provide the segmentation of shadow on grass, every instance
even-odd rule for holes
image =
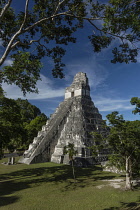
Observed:
[[[19,197],[17,196],[12,196],[4,197],[6,196],[1,196],[0,199],[0,206],[4,206],[9,205],[18,201],[19,199]]]
[[[75,172],[77,179],[76,185],[75,183],[74,183],[71,166],[64,165],[52,166],[48,166],[48,168],[46,163],[46,167],[29,168],[21,170],[18,169],[17,171],[6,174],[4,174],[0,175],[0,186],[1,184],[0,191],[0,206],[2,206],[10,204],[14,202],[17,202],[19,198],[15,196],[8,197],[14,192],[23,190],[28,188],[32,188],[44,182],[45,183],[49,182],[53,184],[60,183],[65,183],[62,187],[62,191],[73,190],[76,188],[83,188],[89,185],[96,185],[95,181],[106,179],[112,179],[116,177],[115,174],[113,177],[111,173],[102,173],[102,171],[100,167],[96,167],[96,166],[89,168],[75,168]]]
[[[102,209],[105,210],[139,210],[140,208],[140,197],[139,200],[135,202],[129,202],[127,203],[123,202],[119,203],[122,204],[118,207],[113,207]]]

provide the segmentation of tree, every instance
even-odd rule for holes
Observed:
[[[33,105],[30,103],[29,102],[27,99],[25,100],[18,98],[16,101],[16,102],[20,108],[21,120],[21,121],[25,123],[24,124],[28,123],[27,124],[31,122],[31,120],[35,119],[35,118],[41,114],[41,112],[39,108],[34,105]]]
[[[0,143],[0,147],[1,153],[4,148],[8,148],[13,151],[15,148],[15,147],[20,145],[21,141],[21,137],[23,133],[23,128],[21,120],[20,108],[17,104],[15,100],[3,97],[0,101],[0,128],[1,126],[0,133],[0,137],[1,141]]]
[[[64,155],[67,154],[69,155],[69,159],[71,162],[73,173],[74,180],[76,183],[75,175],[74,166],[74,162],[73,155],[74,157],[77,153],[76,149],[75,151],[74,144],[72,143],[68,143],[68,145],[64,147],[64,152],[63,150]]]
[[[9,84],[15,84],[20,87],[24,95],[28,92],[37,92],[36,83],[40,78],[41,59],[46,56],[50,57],[54,62],[54,67],[52,70],[53,76],[63,78],[64,76],[63,72],[64,64],[61,59],[66,54],[66,49],[65,45],[69,43],[75,43],[76,39],[73,35],[79,28],[83,28],[85,23],[91,26],[93,33],[89,34],[89,38],[93,47],[94,52],[100,52],[103,48],[107,48],[113,41],[115,39],[119,40],[118,43],[112,51],[114,56],[113,63],[120,62],[136,62],[136,58],[139,50],[138,45],[140,38],[140,0],[109,0],[104,3],[98,1],[86,0],[54,0],[56,1],[48,0],[25,0],[25,8],[23,8],[19,11],[14,6],[14,1],[10,0],[0,0],[0,14],[1,30],[0,34],[3,47],[2,49],[3,54],[0,60],[0,64],[1,66],[9,55],[13,59],[13,65],[3,67],[1,74],[1,81],[7,82]],[[20,1],[18,1],[19,6],[20,8]]]
[[[1,126],[0,133],[0,140],[1,138],[0,144],[0,148],[1,154],[3,149],[7,149],[11,152],[18,148],[27,147],[31,141],[37,134],[37,133],[46,122],[48,118],[35,106],[31,104],[26,100],[19,99],[15,100],[13,99],[9,99],[5,97],[2,97],[0,101],[0,128]]]
[[[103,135],[97,131],[95,132],[91,132],[91,134],[93,138],[93,145],[90,147],[89,148],[92,152],[92,156],[97,157],[97,156],[103,149],[104,147],[105,149],[106,144],[106,140],[105,135],[103,138]]]
[[[48,119],[46,115],[42,113],[41,112],[39,108],[31,104],[27,99],[25,100],[18,98],[16,101],[16,102],[19,106],[20,107],[21,121],[23,125],[24,133],[24,137],[22,143],[22,147],[24,144],[25,148],[32,142],[32,141],[35,136],[37,136],[38,130],[39,132],[44,124],[45,126],[47,119]]]
[[[136,105],[136,106],[135,110],[131,111],[135,114],[139,113],[140,115],[140,98],[136,97],[133,97],[133,99],[132,97],[130,102],[132,105]]]
[[[33,119],[34,120],[29,121],[31,122],[25,125],[25,129],[27,134],[26,145],[28,146],[33,140],[33,138],[37,136],[38,131],[40,131],[43,125],[45,125],[47,120],[48,120],[47,116],[46,115],[42,113],[43,114],[41,114]]]
[[[92,146],[89,147],[90,151],[91,149],[92,155],[92,156],[96,158],[98,155],[104,153],[106,151],[110,152],[109,151],[109,149],[110,149],[108,144],[107,137],[109,134],[110,130],[106,123],[106,120],[103,120],[100,126],[97,127],[96,131],[90,133],[92,137]]]
[[[126,189],[132,189],[131,178],[133,171],[134,166],[138,163],[139,162],[137,162],[140,157],[140,138],[139,140],[140,134],[140,121],[136,120],[137,121],[126,121],[124,120],[122,115],[118,115],[120,114],[117,112],[112,112],[111,114],[107,115],[107,118],[111,127],[110,129],[110,133],[108,137],[108,141],[114,152],[117,156],[122,162],[125,161],[126,181]]]

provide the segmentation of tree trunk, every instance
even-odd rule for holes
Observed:
[[[11,157],[11,165],[14,165],[15,163],[15,157]]]
[[[132,190],[131,177],[130,170],[131,172],[130,167],[131,167],[129,163],[130,161],[130,157],[126,157],[126,184],[125,188],[128,190]]]
[[[129,162],[129,166],[130,176],[131,181],[132,179],[132,161],[130,157]],[[131,183],[132,185],[132,182]]]
[[[71,160],[72,162],[72,167],[73,173],[74,181],[76,184],[75,173],[74,168],[73,159]]]

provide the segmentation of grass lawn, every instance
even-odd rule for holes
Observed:
[[[5,210],[119,210],[140,209],[140,188],[137,188],[133,191],[126,191],[123,189],[116,189],[110,186],[108,186],[108,182],[102,181],[108,179],[125,178],[121,175],[119,175],[108,172],[102,172],[99,167],[85,168],[76,168],[76,175],[77,181],[75,185],[72,175],[72,171],[70,166],[62,165],[51,163],[42,163],[40,164],[36,164],[28,165],[22,164],[10,165],[6,165],[0,164],[0,209]],[[106,185],[100,189],[97,187],[101,185]],[[0,162],[4,162],[4,159],[0,161]]]

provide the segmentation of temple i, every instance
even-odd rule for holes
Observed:
[[[90,133],[94,131],[101,133],[105,132],[102,126],[103,121],[101,115],[91,99],[90,94],[90,89],[87,77],[85,73],[79,72],[75,76],[71,86],[66,88],[65,93],[65,99],[60,103],[58,107],[54,113],[38,133],[37,137],[34,138],[32,144],[30,144],[28,150],[25,151],[23,157],[18,161],[21,163],[29,164],[33,163],[46,162],[64,163],[68,165],[69,161],[68,155],[63,155],[64,146],[68,145],[68,143],[73,143],[76,150],[77,150],[77,154],[75,158],[82,159],[90,160],[91,154],[89,147],[94,144],[94,140]]]

